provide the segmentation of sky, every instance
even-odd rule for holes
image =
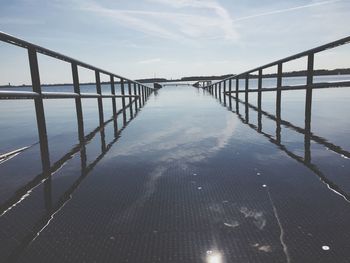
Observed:
[[[220,75],[232,73],[239,73],[258,66],[350,35],[350,0],[164,0],[0,0],[0,31],[10,34],[120,75],[133,79],[157,77],[174,78],[197,75]],[[0,42],[0,85],[10,83],[30,83],[27,55],[24,49]],[[57,62],[40,54],[39,60],[42,83],[54,83],[71,82],[70,66],[66,63]],[[350,47],[345,46],[316,56],[316,68],[350,67]],[[305,68],[305,59],[286,65],[285,70],[301,70]],[[93,81],[93,73],[87,70],[79,70],[81,81]]]

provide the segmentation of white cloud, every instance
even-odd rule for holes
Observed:
[[[156,2],[172,6],[177,8],[192,7],[198,9],[205,9],[212,10],[216,15],[215,19],[215,23],[210,24],[204,24],[204,26],[210,26],[214,25],[222,30],[226,39],[236,40],[238,38],[238,34],[234,27],[233,20],[229,12],[218,2],[214,0],[148,0],[152,2]]]
[[[339,2],[344,0],[330,0],[328,1],[323,1],[319,2],[317,1],[310,4],[298,6],[282,9],[269,11],[267,12],[256,14],[238,18],[234,19],[234,21],[238,21],[251,19],[260,17],[267,16],[284,13],[300,10],[313,7],[325,5],[334,3]]]
[[[137,63],[142,64],[151,64],[156,63],[161,61],[161,59],[159,58],[151,58],[153,59],[142,60],[137,62]]]
[[[121,25],[145,33],[145,34],[173,40],[194,40],[220,38],[228,40],[236,40],[238,35],[232,24],[232,19],[228,11],[215,1],[187,1],[147,0],[157,3],[165,4],[165,8],[171,9],[167,12],[161,11],[112,9],[103,6],[96,2],[80,3],[80,10],[88,11],[100,16],[109,18]],[[174,12],[174,8],[178,9],[190,6],[194,9],[189,13]],[[199,9],[206,9],[208,11],[205,15],[201,12],[198,16]]]
[[[141,16],[136,16],[132,15],[132,12],[123,10],[113,9],[109,9],[102,6],[93,2],[88,3],[90,4],[86,4],[80,7],[83,10],[93,12],[93,13],[104,17],[108,17],[118,23],[145,33],[158,36],[163,38],[172,39],[178,39],[179,37],[178,35],[171,32],[165,28],[152,22],[145,19],[141,18]]]

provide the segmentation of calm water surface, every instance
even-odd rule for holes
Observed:
[[[146,104],[124,128],[120,115],[118,119],[119,134],[115,138],[113,122],[92,133],[92,139],[82,147],[74,147],[78,142],[74,100],[46,100],[45,105],[51,164],[56,165],[52,176],[43,180],[33,101],[0,101],[0,111],[7,113],[0,116],[0,154],[29,146],[23,152],[0,164],[0,262],[7,262],[270,262],[350,262],[350,161],[347,157],[350,147],[349,89],[313,91],[312,135],[298,132],[284,122],[276,129],[276,121],[234,100],[215,98],[208,93],[188,86],[164,88],[150,98]],[[304,127],[304,92],[294,91],[282,94],[282,119],[302,128]],[[84,99],[83,103],[85,131],[92,132],[98,125],[97,101],[93,99]],[[274,93],[263,93],[263,110],[275,115]],[[112,115],[110,99],[104,102],[106,120]],[[256,105],[256,96],[250,95],[249,101]],[[309,147],[305,141],[311,138]]]

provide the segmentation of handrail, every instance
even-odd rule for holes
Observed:
[[[0,99],[14,99],[12,98],[18,99],[47,98],[47,99],[72,98],[125,98],[131,97],[134,98],[139,98],[139,95],[122,95],[108,94],[86,93],[80,93],[80,94],[72,92],[41,92],[41,94],[37,93],[38,92],[22,91],[9,91],[5,90],[1,91],[0,89]]]
[[[254,72],[275,66],[277,66],[287,62],[307,56],[316,54],[317,53],[330,49],[343,45],[348,44],[350,43],[350,36],[348,36],[341,39],[310,49],[290,56],[271,62],[266,64],[246,71],[227,78],[209,85],[203,87],[203,88],[207,88],[212,87],[216,84],[224,82],[230,80],[236,79]]]
[[[311,130],[312,95],[313,89],[336,88],[341,88],[350,87],[350,81],[324,82],[314,82],[314,77],[315,73],[314,68],[314,59],[316,53],[350,43],[350,36],[343,38],[329,43],[300,53],[278,60],[233,76],[201,88],[208,90],[210,94],[215,94],[215,97],[219,96],[219,99],[223,95],[225,102],[227,95],[232,96],[235,92],[235,97],[239,100],[239,94],[244,92],[244,101],[248,106],[249,102],[249,93],[253,92],[257,92],[257,102],[258,108],[261,108],[262,102],[262,96],[263,92],[276,92],[276,100],[275,104],[276,110],[276,115],[280,120],[281,118],[282,92],[289,90],[305,90],[305,114],[306,118],[305,125],[305,129],[309,134]],[[307,77],[304,85],[293,85],[289,86],[283,85],[283,77],[290,77],[283,75],[283,63],[300,58],[306,56],[307,58],[307,66],[304,77]],[[276,78],[277,86],[270,88],[263,88],[263,70],[273,66],[277,66]],[[249,80],[252,78],[257,79],[257,88],[250,88],[250,84]],[[258,71],[258,75],[251,75],[250,73]],[[244,84],[243,89],[240,89],[240,85]],[[243,80],[243,84],[240,80]],[[233,86],[235,87],[233,91]]]
[[[103,123],[103,125],[97,127],[92,131],[88,134],[84,135],[80,142],[58,160],[50,166],[48,171],[43,171],[39,174],[35,176],[32,180],[25,185],[17,189],[14,195],[6,201],[0,205],[0,217],[6,213],[19,202],[25,199],[26,196],[39,185],[45,182],[47,178],[54,174],[69,160],[84,147],[91,142],[98,132],[105,128],[108,124],[115,120],[114,116]],[[118,127],[114,126],[115,132],[115,138],[118,138],[118,136],[125,128],[128,124],[136,115],[140,111],[137,111],[135,116],[131,116],[128,120],[123,123],[123,127],[118,129]],[[132,104],[128,104],[124,109],[119,110],[116,114],[116,116],[120,115],[130,107],[132,107]]]
[[[75,100],[76,113],[78,130],[77,132],[80,143],[84,142],[85,138],[85,134],[83,122],[83,114],[82,99],[87,98],[96,98],[98,107],[99,123],[101,127],[105,124],[104,115],[103,98],[111,98],[113,114],[112,118],[116,132],[118,125],[117,118],[119,114],[117,110],[116,98],[121,98],[122,104],[123,124],[127,124],[126,109],[129,108],[131,119],[134,115],[133,110],[133,105],[136,111],[143,106],[149,97],[155,90],[155,89],[134,81],[109,72],[72,58],[4,33],[0,31],[0,40],[7,43],[27,49],[32,85],[31,84],[32,91],[22,91],[0,90],[0,99],[9,99],[13,100],[20,99],[33,99],[34,103],[41,156],[42,171],[50,171],[51,165],[44,106],[43,99],[68,99],[70,98]],[[70,63],[74,92],[43,92],[40,80],[40,72],[37,54],[39,53]],[[81,93],[79,78],[78,66],[89,69],[95,72],[96,93]],[[110,94],[102,94],[102,88],[100,75],[101,73],[109,76]],[[115,78],[120,79],[120,86],[121,94],[116,94],[115,83]],[[128,88],[128,94],[125,94],[125,84]],[[129,105],[124,102],[127,97],[129,101]],[[133,86],[133,91],[130,87]]]
[[[135,115],[130,117],[123,125],[120,129],[115,130],[114,138],[107,145],[106,142],[104,132],[105,127],[113,120],[113,118],[105,122],[102,126],[98,126],[95,130],[85,137],[83,141],[74,147],[58,161],[50,167],[48,171],[44,171],[27,184],[16,191],[15,195],[8,200],[4,204],[0,205],[0,216],[2,216],[13,209],[20,202],[22,202],[28,198],[30,193],[36,189],[39,185],[43,185],[44,191],[44,201],[46,210],[43,215],[38,218],[24,237],[18,240],[18,244],[6,257],[8,262],[15,262],[23,253],[23,252],[27,247],[40,233],[60,209],[70,201],[75,192],[83,181],[88,177],[91,172],[101,160],[111,149],[113,145],[117,143],[120,138],[120,135],[128,125],[137,115],[141,109],[140,107],[135,113]],[[55,173],[78,152],[80,152],[81,168],[81,175],[75,180],[70,185],[62,194],[60,194],[54,203],[52,199],[52,179]],[[86,145],[93,140],[97,133],[101,133],[101,153],[89,163],[87,163]],[[117,116],[127,109],[126,108],[117,112]],[[127,107],[131,107],[130,103]]]
[[[348,202],[350,202],[350,195],[343,190],[326,177],[315,164],[311,163],[311,140],[338,154],[347,158],[350,158],[350,153],[341,147],[330,142],[323,138],[316,135],[311,131],[312,101],[312,93],[314,89],[350,87],[350,81],[346,80],[333,82],[320,82],[314,83],[314,58],[315,54],[333,48],[350,43],[350,36],[349,36],[309,50],[272,62],[230,77],[209,85],[202,86],[203,89],[208,90],[210,94],[222,101],[222,94],[225,107],[226,105],[226,100],[229,99],[229,109],[237,114],[240,120],[267,138],[292,158],[303,164],[316,174],[327,187],[337,194],[341,196]],[[282,92],[287,90],[306,90],[305,95],[305,127],[299,127],[285,120],[281,116],[281,102]],[[283,85],[282,78],[291,76],[283,76],[283,63],[284,63],[303,57],[307,57],[307,67],[305,71],[306,83],[303,85],[293,85],[289,86]],[[281,143],[281,124],[299,133],[304,135],[304,157],[299,156],[288,150],[286,146]],[[275,115],[270,114],[262,109],[262,96],[263,92],[276,92],[276,111]],[[263,88],[262,82],[263,76],[263,70],[273,66],[277,66],[277,74],[273,77],[278,79],[276,87]],[[275,138],[262,130],[262,115],[276,122],[276,133]],[[249,120],[249,109],[255,110],[258,114],[258,125],[252,124]],[[257,91],[257,106],[252,105],[249,101],[248,93]],[[249,80],[252,78],[257,79],[257,88],[253,89],[249,87]],[[239,112],[239,102],[245,105],[245,118]],[[232,99],[236,100],[236,111],[232,110]],[[245,93],[244,100],[239,98],[239,93]],[[239,89],[240,84],[244,85],[243,89]],[[254,72],[258,72],[258,75],[250,75]],[[235,84],[235,91],[231,90]],[[239,81],[244,79],[244,83]],[[228,92],[226,90],[228,83]]]
[[[127,80],[125,81],[130,81],[137,84],[144,85],[138,82],[121,76],[107,71],[78,60],[59,53],[46,48],[40,46],[21,39],[0,31],[0,40],[20,47],[28,49],[31,48],[35,50],[37,52],[57,59],[71,63],[73,63],[77,65],[94,71],[98,71],[101,73],[111,76],[111,75],[117,78]]]
[[[306,56],[310,54],[314,54],[330,49],[346,44],[350,43],[350,36],[343,38],[317,47],[289,56],[279,60],[274,61],[264,65],[247,71],[239,74],[236,76],[240,76],[257,71],[260,69],[265,69],[279,64],[288,62],[292,60],[298,59],[302,57]]]
[[[219,102],[230,111],[236,114],[239,120],[243,123],[268,139],[272,143],[287,154],[288,156],[304,165],[318,176],[323,183],[333,192],[340,196],[349,203],[350,201],[350,194],[348,193],[326,176],[316,164],[312,162],[311,140],[339,155],[348,158],[350,157],[350,152],[315,134],[310,130],[311,122],[308,111],[305,114],[305,120],[306,124],[304,128],[297,126],[286,120],[282,119],[278,114],[274,115],[261,109],[261,105],[257,107],[229,94],[228,93],[229,105],[226,105],[226,102],[222,103],[222,98],[219,96]],[[287,146],[282,143],[282,134],[281,125],[292,130],[304,135],[304,156],[298,155],[289,150]],[[276,126],[276,132],[275,136],[263,131],[262,116],[263,116],[275,122]],[[257,125],[252,123],[249,118],[249,110],[254,110],[257,114]],[[243,104],[245,107],[245,117],[240,113],[239,104]],[[236,104],[236,110],[233,110],[232,105],[232,98]]]

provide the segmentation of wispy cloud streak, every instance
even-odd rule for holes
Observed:
[[[234,19],[234,21],[238,21],[247,20],[260,17],[267,16],[284,13],[295,11],[308,8],[325,5],[334,3],[342,1],[343,0],[331,0],[329,1],[325,1],[313,3],[305,5],[298,6],[284,9],[275,10],[262,13],[258,14],[251,15]]]
[[[236,40],[238,35],[233,25],[231,16],[228,11],[217,2],[213,0],[198,1],[192,0],[176,0],[172,1],[162,0],[147,0],[149,1],[165,5],[171,8],[170,12],[141,10],[133,10],[111,9],[103,6],[97,2],[81,3],[80,9],[86,11],[105,17],[108,17],[121,25],[140,31],[146,34],[163,38],[174,40],[184,40],[220,38],[231,40]],[[174,12],[174,8],[179,9],[191,6],[193,12],[189,13]],[[202,13],[197,16],[198,9],[204,9],[207,11],[205,15]]]
[[[148,0],[152,2],[156,2],[169,5],[178,8],[190,7],[200,9],[205,9],[214,11],[216,15],[215,19],[217,20],[216,26],[222,30],[226,39],[236,40],[238,38],[238,34],[234,27],[233,20],[229,12],[218,2],[214,0]]]
[[[150,59],[138,61],[138,64],[151,64],[160,62],[162,60],[159,58],[154,58]]]

